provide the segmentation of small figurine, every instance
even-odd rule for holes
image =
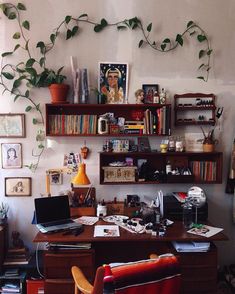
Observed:
[[[136,90],[135,94],[136,100],[136,104],[143,104],[144,102],[144,91],[141,89],[137,89],[139,90]]]
[[[153,102],[154,103],[159,104],[160,103],[160,99],[159,95],[157,91],[154,91]]]
[[[24,248],[24,243],[22,239],[20,237],[20,233],[17,231],[12,231],[12,242],[13,248]]]
[[[83,159],[86,159],[88,155],[89,151],[89,149],[86,145],[86,141],[84,141],[84,146],[81,147],[81,155]]]

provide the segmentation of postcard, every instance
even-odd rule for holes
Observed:
[[[96,225],[94,231],[94,237],[118,237],[120,236],[119,227],[116,225]]]

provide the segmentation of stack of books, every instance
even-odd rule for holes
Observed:
[[[174,241],[172,243],[177,252],[207,252],[210,248],[210,242],[178,242]]]
[[[20,289],[19,285],[18,285],[14,283],[8,282],[4,284],[3,284],[1,288],[1,292],[2,294],[6,293],[4,294],[15,293],[21,293],[21,289]]]
[[[12,265],[25,265],[29,263],[30,257],[31,257],[29,252],[27,248],[23,247],[25,248],[9,248],[7,252],[7,254],[5,258],[4,263],[5,266]]]

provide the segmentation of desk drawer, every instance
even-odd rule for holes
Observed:
[[[83,271],[86,276],[90,279],[93,278],[94,268],[94,250],[75,250],[77,251],[71,250],[73,251],[60,251],[56,252],[52,251],[49,251],[44,254],[44,274],[47,279],[53,279],[70,278],[72,277],[71,272],[71,267],[75,265],[79,266]]]
[[[74,292],[74,281],[71,279],[46,279],[45,281],[44,288],[45,294],[73,294]]]

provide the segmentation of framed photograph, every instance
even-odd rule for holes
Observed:
[[[0,138],[23,138],[26,136],[25,133],[25,114],[20,114],[17,113],[13,114],[0,114]]]
[[[32,191],[31,185],[32,187],[31,183],[32,179],[29,177],[7,177],[9,178],[5,178],[5,196],[31,196],[31,189]]]
[[[53,170],[50,170],[49,177],[50,175],[50,184],[53,185],[61,185],[62,183],[62,178],[63,176],[61,172],[59,171],[61,170],[56,170],[57,169]]]
[[[2,167],[3,169],[7,169],[22,168],[22,147],[21,143],[2,143],[1,146],[1,153]]]
[[[144,92],[144,103],[153,103],[154,101],[153,102],[154,92],[157,91],[158,93],[158,85],[156,84],[144,84],[143,83],[142,88]]]
[[[127,94],[128,82],[128,63],[100,62],[99,65],[99,82],[98,89],[106,98],[106,103],[109,104],[118,104],[127,103],[128,98]]]

